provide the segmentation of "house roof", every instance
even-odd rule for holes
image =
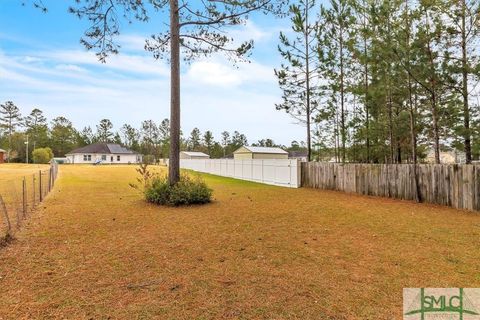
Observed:
[[[234,152],[235,153],[236,153],[243,148],[244,148],[253,153],[280,154],[287,154],[289,153],[283,150],[283,149],[276,147],[256,147],[248,146],[244,146]]]
[[[85,153],[98,154],[137,154],[137,153],[119,145],[120,144],[102,143],[95,143],[97,144],[93,144],[78,148],[68,153],[69,154]]]
[[[202,152],[186,151],[180,151],[183,153],[189,156],[205,157],[209,157],[209,155]]]

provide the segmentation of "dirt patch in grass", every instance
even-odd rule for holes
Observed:
[[[177,208],[156,207],[145,203],[137,192],[127,185],[135,180],[133,166],[63,166],[56,187],[13,244],[0,250],[0,319],[197,319],[401,319],[402,287],[480,287],[480,218],[478,214],[429,205],[308,189],[288,189],[205,175],[208,184],[214,189],[214,202],[208,205]]]

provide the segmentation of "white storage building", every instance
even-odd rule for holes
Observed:
[[[261,159],[288,159],[288,152],[280,148],[276,147],[257,147],[243,146],[233,152],[234,158],[236,160]]]
[[[202,152],[186,151],[181,151],[180,154],[180,159],[209,159],[210,157],[209,155]]]

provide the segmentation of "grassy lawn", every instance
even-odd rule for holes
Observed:
[[[0,165],[0,181],[7,181],[14,180],[23,179],[24,176],[29,176],[34,174],[38,174],[39,170],[45,170],[49,168],[49,165],[37,164],[32,164],[4,163]]]
[[[17,206],[21,206],[22,200],[21,193],[22,195],[22,188],[23,178],[25,177],[27,185],[27,195],[29,203],[33,196],[32,190],[35,182],[35,187],[39,189],[38,182],[39,172],[40,170],[44,171],[49,169],[49,165],[39,164],[28,164],[8,163],[0,164],[0,194],[10,210],[15,210],[10,207]],[[2,235],[2,231],[3,215],[0,214],[0,238]],[[45,182],[48,176],[44,175]],[[35,175],[36,182],[32,179]],[[38,199],[38,190],[36,196]]]
[[[214,189],[215,202],[205,206],[177,208],[156,207],[145,203],[137,192],[127,185],[135,179],[134,166],[62,166],[56,187],[12,245],[0,250],[0,319],[389,319],[401,319],[402,287],[480,287],[480,215],[436,206],[308,189],[289,189],[205,175],[208,184]]]

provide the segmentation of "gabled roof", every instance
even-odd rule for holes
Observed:
[[[97,144],[93,144],[78,148],[68,153],[69,154],[75,154],[79,153],[86,154],[84,153],[99,154],[137,154],[137,153],[119,145],[120,144],[102,143],[95,143]]]
[[[181,151],[181,153],[183,153],[189,156],[205,157],[209,157],[210,156],[202,152],[186,151]]]
[[[289,153],[280,148],[276,147],[256,147],[248,146],[244,146],[234,152],[235,153],[243,148],[244,148],[253,153],[257,153],[276,154],[287,154]]]

